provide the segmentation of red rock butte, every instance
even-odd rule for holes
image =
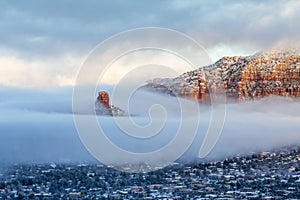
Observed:
[[[110,107],[109,100],[109,95],[108,93],[104,91],[100,91],[98,94],[97,100],[105,107],[108,108]]]
[[[221,94],[225,93],[228,98],[239,101],[264,97],[272,95],[294,97],[300,97],[300,54],[296,52],[269,51],[271,52],[266,52],[258,53],[252,56],[248,56],[244,57],[240,56],[228,57],[224,57],[215,63],[215,64],[187,72],[175,78],[163,79],[155,79],[149,82],[148,86],[155,89],[163,87],[171,93],[183,97],[200,100],[200,101],[205,102],[210,100],[210,93]]]

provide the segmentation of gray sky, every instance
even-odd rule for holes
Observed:
[[[155,1],[98,1],[94,0],[88,1],[81,0],[77,1],[67,0],[63,1],[55,0],[47,1],[43,0],[11,1],[1,0],[0,8],[0,84],[25,87],[42,87],[72,85],[81,64],[90,52],[98,43],[115,34],[130,29],[151,26],[169,28],[185,33],[195,39],[204,46],[214,61],[224,55],[246,55],[260,50],[282,45],[298,44],[300,37],[300,9],[300,2],[296,0],[254,1]]]

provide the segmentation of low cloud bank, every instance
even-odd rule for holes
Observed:
[[[2,86],[0,100],[0,163],[38,163],[61,162],[98,162],[88,152],[81,142],[76,130],[72,113],[72,88],[57,88],[45,90],[34,90],[6,87]],[[299,144],[300,140],[299,126],[300,118],[300,101],[274,97],[270,97],[261,100],[236,104],[227,104],[226,109],[225,123],[220,138],[211,152],[203,161],[222,159],[232,155],[269,150],[283,146]],[[97,117],[108,138],[116,145],[128,151],[139,152],[153,151],[162,147],[175,137],[180,123],[180,111],[176,98],[142,91],[133,95],[129,105],[129,111],[135,115],[132,119],[137,125],[144,126],[151,122],[151,117],[156,116],[148,109],[154,104],[161,104],[166,118],[166,122],[160,133],[148,139],[138,139],[127,135],[118,127],[113,118],[107,117]],[[205,134],[211,119],[211,107],[201,105],[199,127],[195,140],[188,150],[180,160],[184,161],[192,161],[196,159]],[[195,123],[194,119],[190,116],[188,123]],[[112,89],[108,87],[104,89]]]

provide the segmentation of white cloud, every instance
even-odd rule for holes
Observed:
[[[283,5],[283,9],[279,12],[282,16],[289,18],[296,17],[295,15],[299,13],[300,5],[300,1],[294,0],[295,1],[291,1],[285,2],[287,3]]]
[[[207,52],[208,50],[209,55],[213,61],[214,62],[225,56],[246,56],[254,54],[254,53],[259,50],[255,49],[245,49],[239,46],[236,46],[228,45],[220,43],[221,44],[218,44],[209,48],[208,48]]]
[[[194,69],[191,64],[179,57],[169,52],[163,51],[151,50],[146,51],[137,51],[130,54],[124,56],[114,62],[108,69],[103,76],[101,82],[108,84],[115,84],[119,82],[123,78],[130,77],[133,79],[139,79],[142,81],[146,81],[156,77],[175,77],[187,71]],[[136,73],[135,70],[137,70],[142,67],[144,71],[140,71],[140,73]]]
[[[76,75],[76,69],[78,69],[80,64],[80,58],[69,57],[65,56],[58,58],[47,58],[43,60],[27,60],[13,56],[0,56],[0,84],[13,86],[24,87],[35,87],[40,88],[56,86],[62,86],[73,85]]]
[[[194,38],[208,50],[214,61],[224,55],[242,55],[280,44],[298,44],[300,40],[299,36],[300,31],[299,10],[300,5],[299,1],[290,0],[284,1],[228,1],[224,3],[218,1],[191,1],[185,2],[181,1],[167,2],[156,1],[146,2],[108,2],[92,1],[88,4],[84,1],[72,2],[72,9],[69,9],[69,1],[38,2],[30,0],[25,2],[0,2],[0,49],[4,52],[13,52],[12,57],[4,54],[0,57],[1,77],[0,83],[19,86],[45,87],[53,85],[69,85],[73,83],[75,76],[83,57],[100,42],[122,31],[139,27],[154,26],[171,28],[187,34]],[[122,68],[118,74],[126,70]]]

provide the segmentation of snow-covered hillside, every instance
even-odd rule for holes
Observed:
[[[197,99],[205,101],[209,101],[209,93],[225,93],[227,97],[238,100],[251,99],[272,95],[296,97],[300,97],[300,54],[293,51],[287,51],[271,50],[273,51],[257,53],[251,56],[247,56],[243,57],[239,56],[229,57],[223,57],[214,64],[196,69],[197,70],[187,72],[175,78],[167,79],[162,79],[158,78],[148,82],[147,87],[158,91],[189,98]]]

